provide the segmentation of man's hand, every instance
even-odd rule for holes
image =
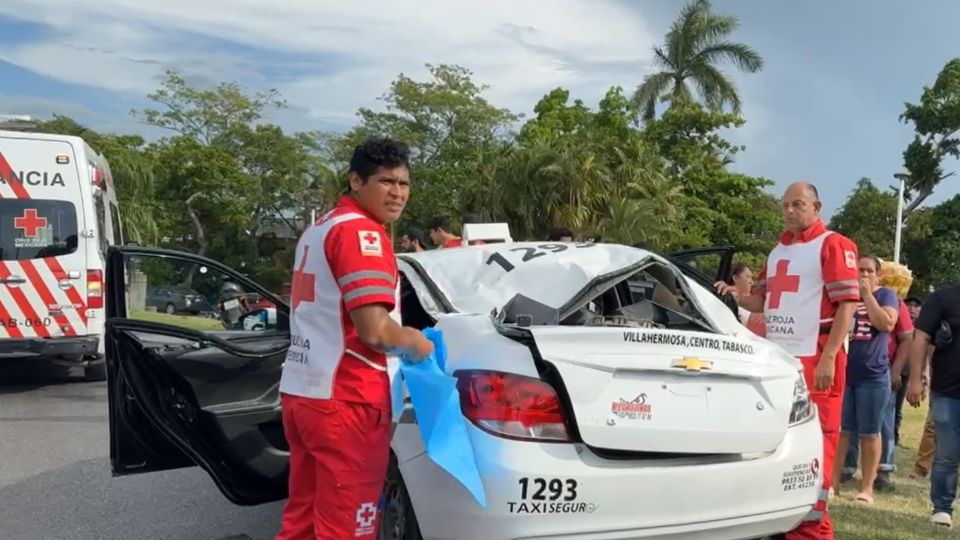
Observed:
[[[409,359],[413,362],[417,363],[423,360],[431,354],[434,350],[434,343],[428,339],[420,332],[413,328],[407,327],[402,327],[404,331],[416,335],[410,335],[409,338],[413,343],[408,352]]]
[[[924,386],[922,380],[918,378],[912,377],[908,380],[908,384],[905,398],[915,408],[919,407],[924,397]]]
[[[835,368],[835,355],[831,355],[824,353],[821,356],[815,368],[814,375],[814,389],[819,392],[825,391],[831,388],[834,382]]]

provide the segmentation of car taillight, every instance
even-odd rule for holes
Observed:
[[[455,375],[458,379],[457,386],[460,396],[461,408],[464,416],[478,427],[494,435],[515,439],[561,442],[571,442],[560,401],[553,387],[539,379],[509,373],[486,371],[458,371]]]
[[[87,270],[87,309],[99,309],[103,308],[103,275],[101,270]]]

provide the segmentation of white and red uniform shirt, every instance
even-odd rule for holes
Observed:
[[[859,301],[858,260],[857,247],[851,240],[836,232],[827,230],[821,220],[817,220],[810,228],[796,235],[789,231],[781,235],[779,243],[771,252],[758,277],[752,294],[764,296],[765,338],[781,346],[796,357],[815,357],[822,347],[833,321],[838,303],[844,301]]]
[[[383,225],[378,223],[350,197],[342,196],[334,209],[305,231],[297,246],[291,292],[291,344],[283,369],[280,385],[281,393],[317,399],[331,399],[369,404],[389,410],[390,402],[386,355],[365,345],[359,338],[349,313],[353,309],[370,304],[383,304],[395,319],[399,292],[398,274],[395,255]]]

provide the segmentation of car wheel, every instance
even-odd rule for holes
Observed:
[[[393,453],[391,453],[387,479],[382,496],[384,502],[377,536],[377,540],[422,540],[414,510]]]
[[[165,308],[165,312],[170,315],[172,315],[176,313],[176,307],[173,303],[168,303]]]

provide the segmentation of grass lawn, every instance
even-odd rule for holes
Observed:
[[[841,485],[841,493],[829,501],[829,511],[835,532],[837,540],[922,540],[946,538],[960,538],[960,530],[957,526],[958,515],[954,514],[955,526],[951,531],[939,529],[928,521],[932,511],[929,499],[929,480],[914,481],[908,477],[914,464],[928,404],[924,403],[917,410],[904,402],[901,430],[901,446],[897,448],[897,472],[891,477],[895,487],[893,492],[875,492],[875,505],[867,506],[854,500],[859,479],[859,472],[853,481]]]
[[[203,331],[214,330],[223,330],[225,326],[217,319],[213,319],[195,316],[169,315],[164,313],[141,311],[137,311],[130,314],[129,318],[143,321],[166,324],[186,328]]]

